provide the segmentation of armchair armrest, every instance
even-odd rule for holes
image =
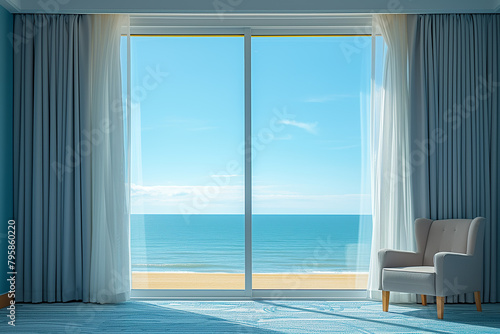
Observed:
[[[410,252],[408,251],[402,251],[386,249],[383,249],[378,252],[379,266],[379,289],[382,290],[382,273],[384,268],[394,267],[415,266],[422,266],[423,256],[421,253]]]
[[[414,252],[393,250],[387,249],[381,249],[378,254],[379,260],[379,264],[381,269],[391,267],[416,266],[422,265],[422,254]]]
[[[449,252],[439,252],[434,255],[434,263],[436,274],[436,296],[448,296],[477,291],[481,291],[482,275],[482,260],[480,257],[466,254]]]

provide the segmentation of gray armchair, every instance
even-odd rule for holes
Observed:
[[[479,217],[472,220],[468,219],[439,220],[419,219],[415,220],[415,228],[417,247],[417,252],[409,252],[383,249],[379,251],[380,282],[379,289],[382,290],[383,312],[388,312],[390,291],[413,293],[422,295],[422,305],[427,305],[426,295],[436,296],[438,318],[443,320],[444,306],[444,300],[446,296],[474,292],[476,306],[478,311],[481,311],[480,292],[482,284],[483,260],[484,218]]]

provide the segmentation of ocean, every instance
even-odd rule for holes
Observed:
[[[252,219],[253,273],[316,273],[367,272],[369,264],[372,224],[371,215],[253,215]],[[165,272],[225,273],[244,273],[244,215],[184,215],[164,214],[138,215],[134,213],[131,217],[131,237],[132,271]]]

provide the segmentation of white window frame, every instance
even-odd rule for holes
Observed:
[[[333,14],[242,14],[221,13],[215,14],[130,15],[130,35],[167,36],[184,35],[188,36],[239,35],[244,37],[245,105],[244,109],[245,129],[245,248],[245,290],[171,289],[132,289],[131,298],[146,299],[225,299],[295,299],[299,298],[341,300],[366,299],[366,290],[339,290],[313,289],[295,290],[252,289],[252,180],[251,149],[252,145],[251,130],[252,111],[251,106],[251,41],[254,36],[328,36],[357,35],[364,36],[371,35],[372,18],[370,14],[355,15]],[[130,90],[130,56],[127,59],[127,84]],[[128,51],[130,55],[130,36],[128,40]]]

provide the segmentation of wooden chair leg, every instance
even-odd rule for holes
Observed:
[[[475,291],[474,294],[475,302],[477,310],[477,311],[482,312],[481,299],[480,295],[480,291]]]
[[[382,291],[383,310],[383,312],[388,312],[389,305],[390,293],[389,291]]]
[[[427,299],[426,297],[428,296],[424,295],[421,295],[421,299],[422,303],[423,306],[427,306]]]
[[[443,319],[444,311],[444,301],[445,297],[442,297],[436,296],[437,310],[438,315],[438,319]]]

